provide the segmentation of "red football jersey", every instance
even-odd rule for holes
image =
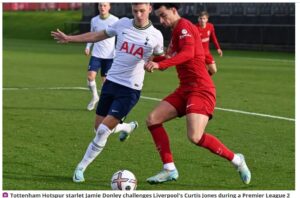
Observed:
[[[213,42],[216,48],[216,49],[220,49],[220,46],[217,39],[215,32],[214,25],[210,23],[207,23],[205,28],[201,27],[199,23],[195,24],[197,28],[200,33],[201,39],[203,46],[204,49],[207,54],[210,51],[209,46],[210,40],[211,38]]]
[[[176,66],[176,68],[180,82],[180,87],[187,90],[210,90],[215,87],[213,82],[207,71],[204,59],[205,58],[203,49],[199,33],[196,27],[189,21],[183,18],[181,18],[175,28],[173,29],[171,41],[168,49],[167,54],[171,56],[171,58],[158,62],[160,69],[165,69],[172,66]]]

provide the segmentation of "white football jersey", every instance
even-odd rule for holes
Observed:
[[[153,55],[159,55],[164,53],[163,48],[163,37],[161,32],[153,26],[151,21],[149,25],[143,28],[139,28],[134,25],[134,19],[122,18],[112,26],[106,29],[106,34],[110,37],[117,35],[116,54],[112,66],[107,75],[107,79],[111,81],[133,89],[140,90],[142,89],[145,74],[144,65],[149,59]]]
[[[87,48],[91,49],[90,48],[93,44],[92,56],[99,58],[110,59],[112,59],[114,57],[115,53],[115,37],[112,37],[108,39],[94,43],[87,43],[86,49]],[[100,15],[93,17],[91,21],[91,32],[97,32],[102,31],[113,25],[115,22],[119,20],[119,18],[115,16],[110,14],[107,18],[104,19],[100,18]]]

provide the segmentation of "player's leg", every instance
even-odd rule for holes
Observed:
[[[118,124],[113,130],[112,128],[112,133],[119,133],[119,131],[122,135],[122,133],[126,133],[127,134],[126,136],[128,137],[124,137],[124,135],[120,136],[120,141],[125,141],[133,131],[137,128],[138,128],[138,122],[136,121],[131,121],[133,122],[126,123],[122,122],[118,123]],[[95,127],[94,132],[97,133],[97,130],[98,126],[103,122],[99,119],[96,119],[99,117],[96,117]]]
[[[120,97],[122,101],[118,100],[120,99],[115,100],[115,103],[118,104],[121,106],[116,108],[124,107],[122,111],[129,112],[131,108],[135,105],[139,98],[140,92],[141,91],[134,90],[129,88],[125,88],[125,93]],[[123,121],[125,117],[121,119],[120,118],[121,122],[111,131],[114,133],[119,133],[120,131],[120,135],[119,137],[120,141],[124,141],[129,138],[130,134],[138,127],[138,123],[137,121],[133,121],[128,123],[123,122]],[[95,125],[95,132],[99,125],[102,121],[101,120],[99,121],[96,120]],[[122,94],[122,90],[120,93],[117,92],[119,91],[115,91],[116,93],[117,94]],[[112,90],[117,88],[113,87],[112,86]],[[123,97],[125,96],[124,94],[126,94],[127,97]],[[124,86],[120,86],[123,87],[124,89]],[[129,105],[124,105],[127,104]],[[101,107],[104,108],[106,107]]]
[[[210,118],[206,115],[199,114],[195,113],[190,113],[186,115],[187,125],[187,133],[189,140],[193,143],[197,145],[205,148],[209,150],[213,153],[218,155],[230,161],[234,158],[234,153],[225,146],[222,142],[212,135],[204,132],[209,119]]]
[[[113,132],[113,130],[120,122],[122,118],[126,116],[135,105],[138,101],[140,96],[140,91],[131,89],[117,84],[110,81],[105,81],[102,89],[99,103],[97,107],[96,115],[95,128],[97,128],[95,137],[91,143],[90,143],[82,160],[78,165],[75,171],[73,178],[74,182],[83,182],[84,180],[83,173],[87,167],[101,152],[105,146],[108,138]]]
[[[101,77],[102,85],[106,79],[107,74],[112,65],[113,61],[113,59],[101,59]]]
[[[74,172],[73,179],[74,182],[84,182],[84,172],[87,167],[98,155],[102,150],[106,142],[103,143],[103,137],[102,136],[102,141],[101,138],[101,134],[105,134],[109,133],[109,127],[105,126],[100,127],[101,124],[107,116],[110,108],[112,104],[114,95],[111,92],[111,88],[109,83],[107,83],[103,85],[103,86],[96,112],[95,125],[95,138],[91,142],[88,147],[86,151],[84,156],[81,161],[77,166]],[[98,143],[101,139],[102,143]]]
[[[102,88],[102,90],[96,112],[95,127],[95,137],[91,142],[88,147],[83,158],[79,164],[77,166],[74,173],[73,180],[75,182],[84,182],[84,178],[83,174],[88,165],[96,158],[103,149],[105,145],[106,141],[106,140],[111,132],[111,125],[117,125],[118,121],[116,118],[108,116],[111,107],[113,103],[114,94],[113,92],[113,88],[110,83],[105,83]],[[106,124],[101,125],[104,123],[104,120]]]
[[[138,123],[137,121],[133,121],[128,123],[123,122],[118,124],[113,131],[115,133],[120,133],[119,138],[120,141],[123,142],[129,138],[131,133],[136,129],[138,128]]]
[[[206,66],[208,71],[211,76],[215,74],[217,71],[217,67],[213,57],[210,53],[208,54],[206,54],[205,57]]]
[[[99,69],[101,65],[100,59],[92,56],[89,63],[87,75],[87,83],[88,87],[92,93],[92,98],[87,107],[88,110],[90,111],[94,109],[99,99],[97,88],[96,80],[96,76]]]
[[[112,90],[114,90],[115,94],[114,101],[110,110],[109,115],[112,115],[117,118],[122,122],[112,129],[112,132],[116,133],[120,132],[120,136],[119,137],[120,141],[123,141],[127,139],[130,135],[138,126],[137,120],[129,123],[124,123],[123,121],[126,116],[136,104],[139,100],[141,91],[139,90],[132,89],[106,80],[105,83],[109,82],[109,83],[113,85]]]
[[[136,129],[138,128],[138,123],[137,121],[133,121],[128,123],[126,123],[122,121],[120,121],[120,122],[112,131],[112,133],[120,133],[120,138],[119,136],[120,141],[124,141],[129,138],[130,134]],[[95,124],[95,128],[94,132],[96,133],[97,125],[98,127],[101,122],[102,124],[102,121],[96,121]]]
[[[178,176],[178,172],[174,163],[173,158],[170,147],[169,139],[165,129],[162,124],[164,122],[177,117],[177,111],[172,105],[165,101],[161,101],[149,115],[146,122],[149,130],[150,131],[157,150],[159,152],[161,160],[163,164],[163,170],[157,174],[153,176],[148,178],[147,181],[151,184],[161,183],[168,181],[177,180]]]
[[[94,98],[98,98],[99,97],[97,91],[97,85],[95,79],[96,81],[96,78],[97,72],[93,71],[88,71],[87,74],[87,83],[88,87],[90,90],[92,94],[93,99]]]
[[[174,162],[170,147],[169,139],[167,133],[162,124],[167,121],[177,117],[180,113],[182,108],[180,105],[180,97],[174,93],[173,93],[159,103],[149,115],[146,121],[149,131],[150,131],[157,150],[159,152],[161,160],[163,164],[163,170],[157,174],[147,179],[150,184],[160,183],[168,181],[177,180],[179,175]]]
[[[73,177],[73,181],[76,182],[84,182],[84,172],[86,169],[102,151],[104,148],[106,144],[107,140],[109,136],[112,132],[111,128],[112,129],[118,124],[120,120],[114,117],[109,115],[105,117],[97,115],[96,118],[97,122],[101,120],[103,120],[97,129],[95,137],[89,145],[82,160],[81,161],[77,166],[74,173]]]
[[[231,162],[238,170],[240,174],[242,181],[247,184],[250,183],[251,178],[251,174],[247,166],[243,156],[240,154],[236,154],[229,149],[217,138],[211,134],[204,132],[207,125],[209,118],[212,114],[214,105],[210,105],[214,103],[206,101],[208,100],[202,98],[204,97],[194,96],[189,98],[188,104],[191,103],[196,104],[191,106],[187,111],[186,119],[187,121],[187,131],[189,140],[196,145],[207,149],[211,151],[211,152],[224,158]]]
[[[120,132],[119,139],[120,141],[124,141],[129,138],[131,133],[138,127],[138,123],[137,121],[133,121],[128,123],[123,122],[123,121],[125,117],[137,103],[140,97],[140,93],[142,93],[138,90],[133,89],[126,87],[125,87],[118,89],[120,90],[118,93],[120,97],[116,100],[116,104],[120,110],[121,112],[125,112],[123,117],[120,117],[121,123],[117,125],[113,132],[117,133]],[[126,96],[128,97],[123,97]]]
[[[106,76],[101,76],[101,80],[102,84],[105,82],[106,78]]]

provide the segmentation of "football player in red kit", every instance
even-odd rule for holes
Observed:
[[[215,61],[210,51],[209,45],[210,43],[210,39],[213,41],[214,45],[217,50],[218,54],[222,57],[223,53],[218,42],[215,32],[214,26],[213,24],[208,22],[209,16],[209,14],[205,11],[204,11],[200,13],[197,24],[195,24],[197,28],[200,33],[201,39],[205,54],[205,61],[207,69],[210,75],[212,75],[216,73],[217,71],[217,69]]]
[[[172,36],[166,59],[161,58],[145,63],[145,70],[149,72],[156,70],[163,70],[175,65],[180,83],[178,88],[172,93],[161,101],[148,116],[147,121],[147,125],[160,156],[163,163],[163,168],[161,172],[147,179],[150,184],[160,183],[168,181],[177,180],[179,175],[174,162],[170,147],[168,136],[164,127],[163,123],[177,117],[186,116],[187,131],[187,135],[190,141],[197,146],[205,148],[231,162],[238,171],[242,180],[245,184],[249,184],[251,179],[251,174],[246,164],[243,154],[236,154],[225,146],[220,140],[205,131],[206,126],[214,111],[216,100],[215,86],[206,69],[204,58],[204,53],[200,39],[200,34],[196,27],[189,21],[181,17],[178,13],[178,4],[172,3],[154,3],[155,15],[159,17],[160,23],[164,26],[172,29]]]

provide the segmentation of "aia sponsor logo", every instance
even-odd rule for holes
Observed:
[[[141,47],[139,47],[134,44],[129,43],[125,41],[122,45],[120,49],[120,51],[122,51],[126,53],[130,54],[139,58],[142,59],[144,54],[144,49]]]

